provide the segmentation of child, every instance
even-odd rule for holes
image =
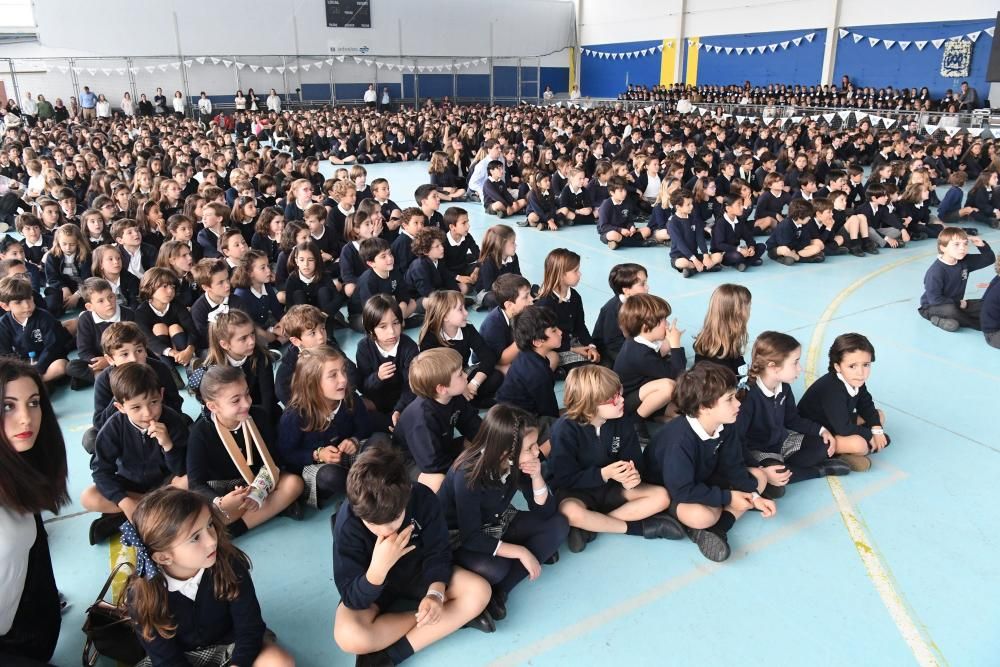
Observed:
[[[288,190],[288,202],[285,207],[284,214],[285,219],[290,221],[297,220],[303,220],[305,212],[313,203],[313,188],[311,182],[306,178],[300,178],[292,182]]]
[[[82,284],[81,295],[85,304],[85,309],[78,318],[76,337],[78,357],[68,363],[67,371],[77,388],[93,385],[94,377],[110,365],[102,353],[101,338],[104,331],[113,323],[134,321],[135,315],[131,309],[119,305],[110,284],[106,280],[99,278],[88,278]]]
[[[362,314],[362,324],[366,334],[358,343],[356,353],[357,371],[362,380],[358,386],[364,396],[372,402],[378,414],[373,416],[379,430],[390,431],[394,429],[401,413],[414,397],[409,385],[409,371],[412,362],[419,352],[417,344],[408,336],[402,333],[402,312],[393,297],[379,294],[371,297],[365,305]]]
[[[614,295],[602,306],[594,327],[593,339],[604,365],[612,367],[625,339],[618,322],[621,305],[632,294],[648,294],[648,273],[642,265],[631,263],[617,264],[610,270],[608,281]]]
[[[412,248],[412,243],[416,236],[424,227],[426,218],[423,212],[419,208],[411,207],[403,210],[400,220],[399,236],[390,244],[396,267],[404,276],[415,257]]]
[[[319,270],[334,276],[339,276],[339,268],[337,264],[344,242],[344,226],[334,229],[326,223],[326,209],[320,204],[312,204],[305,210],[304,219],[310,233],[310,241],[316,245],[321,254],[317,257]]]
[[[648,227],[636,228],[631,218],[632,210],[626,202],[627,191],[624,179],[614,177],[609,181],[608,188],[609,197],[600,205],[597,216],[597,228],[601,241],[607,244],[611,250],[621,247],[641,246],[649,239],[652,232]]]
[[[358,193],[353,184],[347,181],[338,181],[332,188],[332,197],[337,203],[329,212],[326,219],[326,223],[333,233],[334,238],[343,239],[346,216],[355,213],[355,205],[358,200]]]
[[[764,472],[756,467],[746,468],[738,432],[734,426],[741,404],[736,397],[735,377],[729,369],[716,364],[697,364],[679,378],[674,399],[681,414],[658,431],[644,455],[648,477],[664,482],[674,504],[672,511],[705,557],[715,562],[724,562],[730,555],[727,533],[746,511],[757,508],[767,519],[776,513],[775,502],[760,495],[768,483]]]
[[[874,348],[865,336],[855,333],[838,335],[830,349],[828,373],[818,379],[808,387],[799,402],[799,411],[802,416],[820,424],[833,434],[835,441],[835,453],[846,461],[852,471],[863,472],[871,468],[869,454],[880,451],[891,442],[884,430],[885,414],[877,409],[866,385],[875,357]]]
[[[515,274],[504,274],[495,281],[492,292],[493,299],[498,305],[486,315],[479,328],[484,341],[497,356],[497,370],[505,374],[519,352],[513,336],[511,323],[515,317],[534,301],[530,291],[531,287],[527,279]],[[558,355],[553,352],[551,361],[558,364]]]
[[[631,418],[626,418],[621,383],[612,370],[599,366],[591,365],[574,368],[567,377],[564,397],[566,412],[553,426],[551,432],[552,454],[549,460],[549,481],[559,503],[559,510],[568,520],[571,527],[567,540],[568,550],[577,554],[599,533],[624,533],[648,538],[682,539],[683,532],[678,522],[664,512],[671,502],[666,489],[643,482],[641,474],[641,451]]]
[[[304,488],[301,477],[281,470],[272,457],[266,443],[273,442],[274,424],[260,420],[268,436],[262,436],[252,412],[250,393],[242,370],[228,365],[208,367],[201,381],[199,389],[200,397],[206,409],[190,430],[187,459],[189,488],[211,499],[221,514],[231,536],[236,537],[282,513],[296,520],[302,519],[302,508],[297,502]]]
[[[785,485],[829,475],[847,475],[851,470],[845,461],[832,457],[835,453],[835,439],[827,429],[799,414],[790,385],[800,374],[801,345],[792,337],[779,332],[767,331],[759,335],[754,344],[746,394],[742,400],[735,427],[746,452],[746,464],[760,466],[769,482],[762,495],[771,499],[783,497]]]
[[[203,249],[194,239],[194,222],[187,215],[179,214],[175,214],[169,218],[168,227],[168,232],[171,240],[184,244],[190,250],[192,261],[196,262],[203,258]]]
[[[619,315],[619,325],[626,338],[614,365],[614,371],[619,376],[623,389],[625,410],[638,417],[638,432],[641,439],[648,439],[648,431],[645,426],[645,420],[665,421],[664,410],[673,396],[676,378],[686,368],[686,355],[681,343],[682,330],[678,328],[676,319],[668,321],[672,310],[669,304],[660,297],[648,294],[635,294],[623,302]]]
[[[527,199],[528,203],[527,223],[540,231],[550,230],[555,231],[563,224],[571,224],[563,213],[559,212],[555,195],[551,191],[551,176],[545,172],[539,172],[534,175],[532,185]]]
[[[383,217],[387,222],[392,220],[394,216],[398,219],[399,212],[401,211],[400,207],[390,199],[390,185],[388,180],[384,178],[374,178],[370,186],[371,198],[376,202]],[[362,198],[362,202],[366,199]]]
[[[216,259],[222,257],[219,248],[219,241],[224,228],[224,224],[229,215],[229,208],[224,204],[214,202],[204,205],[202,222],[204,226],[197,234],[197,244],[201,247],[203,259]]]
[[[459,352],[463,365],[468,371],[468,385],[464,392],[465,398],[475,405],[488,407],[492,404],[492,400],[503,381],[503,374],[496,370],[497,359],[491,348],[487,346],[474,326],[468,322],[468,314],[461,293],[451,290],[440,290],[432,293],[428,298],[427,313],[417,342],[421,351],[441,347],[451,348]]]
[[[584,224],[595,224],[594,205],[589,192],[584,186],[585,176],[584,170],[572,167],[569,171],[569,176],[565,187],[561,190],[558,200],[559,209],[569,222],[575,225]]]
[[[507,598],[514,587],[526,578],[537,579],[541,573],[541,562],[556,562],[559,547],[569,532],[568,522],[557,510],[557,503],[542,475],[539,457],[538,430],[529,414],[511,406],[497,405],[490,409],[475,440],[448,471],[439,496],[449,529],[458,533],[458,545],[454,555],[456,562],[487,580],[492,585],[492,595],[487,611],[495,621],[505,619]],[[518,490],[522,495],[528,510],[519,512],[510,503]]]
[[[386,241],[378,237],[364,240],[360,245],[359,252],[368,269],[359,277],[358,286],[353,295],[350,304],[350,326],[356,331],[361,331],[361,313],[364,303],[375,294],[386,294],[394,297],[399,304],[404,317],[404,326],[417,326],[422,322],[421,318],[411,317],[416,313],[418,304],[402,275],[394,265],[394,258]]]
[[[949,188],[939,205],[937,211],[938,216],[943,223],[955,224],[963,218],[967,218],[978,210],[974,207],[968,205],[962,208],[963,188],[967,180],[967,174],[963,171],[959,170],[952,173],[948,176]]]
[[[671,196],[680,186],[680,180],[673,178],[665,178],[661,180],[659,191],[651,209],[651,216],[647,226],[651,233],[651,237],[662,245],[668,244],[670,239],[667,227],[669,219],[673,216],[674,211],[671,205]]]
[[[409,377],[410,386],[416,397],[402,412],[394,432],[394,439],[409,452],[418,472],[417,481],[436,493],[440,487],[447,471],[464,447],[466,442],[474,439],[481,425],[481,419],[465,397],[468,381],[463,369],[461,354],[453,349],[444,347],[421,352],[411,363]],[[455,427],[461,434],[460,438],[453,435]]]
[[[510,274],[521,275],[519,260],[516,253],[517,247],[515,230],[507,225],[492,225],[484,234],[482,247],[479,259],[479,273],[475,289],[477,302],[480,309],[488,309],[496,305],[492,300],[490,293],[495,282],[501,275]]]
[[[277,398],[286,407],[291,399],[291,382],[300,351],[314,348],[327,343],[326,314],[313,305],[297,305],[289,308],[278,324],[291,345],[283,356],[275,377],[275,389]]]
[[[408,268],[404,279],[419,301],[419,309],[427,310],[430,294],[440,290],[456,290],[464,294],[467,285],[459,284],[444,263],[444,253],[445,233],[436,227],[428,227],[421,230],[413,240],[412,247],[415,258]]]
[[[527,199],[515,199],[507,189],[504,179],[504,164],[499,160],[492,160],[487,165],[487,172],[488,176],[482,188],[482,195],[485,213],[503,218],[520,213],[527,205]]]
[[[112,226],[111,233],[114,238],[120,252],[123,266],[130,273],[141,280],[145,271],[155,266],[157,251],[155,247],[142,242],[140,229],[137,221],[126,218],[118,219]]]
[[[444,220],[447,230],[445,248],[445,266],[455,275],[457,283],[466,286],[462,294],[468,294],[478,280],[480,249],[475,240],[469,232],[470,226],[468,213],[464,208],[451,206],[444,212]]]
[[[275,270],[275,286],[279,293],[279,300],[285,303],[285,284],[288,278],[290,257],[296,246],[309,241],[311,237],[307,226],[303,222],[293,221],[285,225],[280,242],[278,258]]]
[[[203,294],[195,301],[191,308],[191,319],[194,329],[193,340],[200,357],[208,349],[208,329],[217,316],[236,309],[246,311],[243,301],[235,296],[231,296],[231,284],[228,267],[225,261],[220,259],[212,259],[205,257],[193,268],[192,275],[198,286],[203,290]]]
[[[401,456],[389,447],[372,447],[358,457],[347,478],[347,502],[341,506],[333,523],[333,575],[341,599],[334,621],[334,639],[341,650],[358,655],[360,664],[397,664],[462,627],[472,627],[491,633],[496,627],[486,608],[491,596],[490,585],[480,577],[451,563],[447,525],[433,492],[419,485],[411,485]],[[403,602],[419,602],[416,613],[388,611]]]
[[[64,224],[55,231],[52,248],[46,253],[43,264],[46,281],[46,297],[47,310],[56,317],[68,310],[73,310],[79,306],[81,296],[79,292],[80,286],[91,274],[91,250],[79,227],[73,224]]]
[[[987,342],[991,347],[1000,348],[1000,286],[1000,262],[996,263],[995,269],[997,273],[988,285],[982,297],[981,312],[980,319],[982,330]]]
[[[723,200],[723,214],[712,227],[712,252],[722,256],[722,265],[735,267],[741,273],[747,268],[762,265],[766,247],[761,243],[755,243],[753,230],[749,222],[744,219],[745,206],[742,196],[727,193]]]
[[[850,254],[856,257],[862,257],[866,254],[879,254],[879,250],[875,243],[870,237],[867,218],[862,214],[856,214],[852,211],[847,210],[848,195],[842,191],[832,191],[830,197],[833,207],[832,215],[834,220],[832,229],[839,232],[841,237],[845,231],[848,236],[847,247]]]
[[[270,355],[258,345],[253,320],[242,310],[232,310],[218,315],[209,327],[208,349],[203,368],[218,365],[226,365],[241,369],[246,377],[253,406],[260,411],[268,424],[276,424],[281,415],[281,410],[277,403],[274,382],[274,372]],[[189,379],[189,386],[197,393],[200,377],[197,371]]]
[[[563,333],[562,345],[559,350],[559,367],[566,367],[587,362],[599,364],[601,357],[586,325],[582,299],[575,289],[582,277],[579,255],[565,248],[557,248],[548,254],[545,261],[543,284],[536,304],[551,309],[556,316],[556,325]]]
[[[250,575],[250,559],[231,543],[218,511],[203,497],[181,489],[163,488],[146,495],[135,509],[131,523],[123,526],[123,544],[136,548],[136,569],[128,580],[124,598],[138,638],[154,666],[179,660],[187,664],[221,660],[231,664],[277,667],[293,664],[293,658],[275,643],[261,616],[260,607]]]
[[[758,199],[754,222],[754,233],[766,233],[774,229],[778,223],[785,219],[782,213],[786,205],[790,204],[791,196],[785,189],[785,184],[781,175],[773,171],[765,176],[763,184],[764,190]]]
[[[425,220],[425,225],[443,230],[445,229],[443,217],[439,210],[441,200],[436,188],[432,185],[428,184],[424,184],[415,189],[414,198]]]
[[[195,354],[195,346],[192,341],[194,337],[194,325],[188,310],[174,302],[178,280],[175,273],[169,269],[155,267],[146,272],[140,284],[139,297],[142,302],[135,314],[136,322],[149,340],[149,349],[158,356],[171,359],[175,365],[187,366]]]
[[[220,237],[219,244],[219,249],[222,256],[226,263],[230,276],[231,277],[248,248],[247,243],[242,234],[238,229],[232,228],[226,228]]]
[[[186,489],[185,464],[188,429],[180,414],[163,405],[163,391],[155,371],[145,364],[127,363],[115,368],[110,377],[110,386],[118,413],[107,420],[98,432],[90,466],[94,483],[83,491],[80,501],[84,509],[104,514],[90,526],[90,544],[96,545],[116,533],[123,519],[132,517],[139,497],[166,483]]]
[[[23,241],[25,260],[41,268],[44,255],[47,249],[51,244],[51,238],[43,232],[43,227],[39,217],[29,213],[25,213],[18,216],[16,220],[16,230],[24,237]]]
[[[986,242],[977,236],[969,237],[965,231],[956,227],[948,227],[937,236],[938,257],[928,269],[924,277],[924,289],[918,310],[921,316],[945,331],[954,332],[963,327],[981,329],[980,313],[983,304],[981,299],[965,299],[965,292],[969,275],[974,271],[991,265],[997,256]],[[977,254],[968,257],[968,247],[970,242],[981,250]]]
[[[726,283],[719,286],[712,293],[702,327],[694,342],[695,362],[709,361],[729,368],[738,379],[746,375],[744,354],[748,343],[748,325],[751,309],[751,293],[744,285]]]
[[[888,209],[889,193],[886,186],[879,184],[874,184],[866,190],[868,200],[866,204],[856,209],[856,213],[865,217],[870,236],[874,242],[880,246],[887,245],[891,248],[903,247],[906,243],[902,236],[907,233],[902,228],[902,224]]]
[[[360,257],[359,250],[361,242],[375,236],[372,219],[359,211],[354,214],[348,216],[345,222],[345,243],[341,251],[339,262],[340,279],[345,297],[350,298],[357,286],[357,280],[367,267]]]
[[[122,270],[123,266],[121,256],[117,248],[111,245],[100,245],[94,249],[91,267],[91,273],[93,277],[102,278],[108,282],[119,304],[133,310],[139,306],[139,299],[138,295],[140,281],[132,274]]]
[[[342,293],[337,290],[323,271],[322,250],[312,241],[308,241],[295,247],[288,261],[288,277],[285,283],[285,302],[288,306],[307,304],[316,306],[329,315],[327,322],[328,332],[331,336],[343,301]],[[344,321],[341,314],[340,320]]]
[[[796,199],[790,203],[788,216],[775,225],[773,231],[766,241],[768,257],[788,267],[799,262],[816,263],[825,261],[823,241],[815,236],[817,230],[814,225],[809,224],[814,214],[814,206],[802,199]]]
[[[284,312],[284,308],[277,298],[277,293],[272,285],[273,275],[267,256],[259,250],[249,250],[244,255],[232,278],[232,285],[236,287],[235,296],[243,302],[246,312],[253,321],[258,335],[264,342],[271,344],[282,340],[281,330],[278,324]]]
[[[527,306],[513,319],[513,334],[515,342],[520,352],[511,364],[497,393],[497,401],[521,408],[540,420],[538,439],[544,455],[549,453],[549,427],[559,416],[559,409],[554,387],[555,383],[552,360],[561,344],[562,334],[555,325],[555,317],[550,310],[536,306]]]
[[[691,215],[694,207],[694,199],[690,191],[682,189],[674,192],[671,198],[671,203],[674,208],[674,215],[670,218],[667,228],[671,243],[670,257],[672,267],[683,275],[684,279],[705,271],[715,272],[721,270],[722,252],[708,253],[705,238],[698,220]]]
[[[272,207],[263,210],[257,220],[254,233],[250,241],[251,248],[263,252],[268,258],[269,264],[276,264],[280,247],[280,243],[285,224],[285,218],[279,209]]]
[[[300,357],[292,380],[292,397],[278,425],[277,450],[290,471],[301,475],[304,481],[309,505],[317,509],[328,499],[344,493],[347,470],[372,433],[372,427],[364,402],[357,398],[348,380],[346,360],[340,351],[327,346],[321,346],[304,352]]]
[[[50,313],[36,308],[31,284],[27,276],[11,275],[0,280],[0,306],[5,312],[0,319],[0,354],[18,357],[34,366],[45,382],[51,382],[66,375],[68,363],[67,357],[71,341],[67,332]]]

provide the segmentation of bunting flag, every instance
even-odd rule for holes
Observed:
[[[632,51],[624,52],[610,52],[587,48],[582,48],[581,52],[583,56],[594,57],[600,59],[627,59],[645,57],[652,54],[662,52],[663,48],[663,44],[658,45]],[[672,46],[672,42],[668,42],[668,46]],[[486,61],[483,59],[477,59],[480,61]]]
[[[834,113],[826,113],[828,114],[823,114],[822,116],[827,123],[831,124],[836,114]]]
[[[856,34],[852,34],[852,38],[854,42],[854,43],[858,43],[862,38],[863,40],[863,35],[858,34],[854,33]]]
[[[204,64],[206,59],[205,57],[198,57],[194,59],[200,64]]]
[[[779,44],[783,50],[787,50],[788,47],[790,43],[789,41],[781,41]]]
[[[908,48],[911,43],[910,41],[899,41],[898,44],[901,50],[904,51]]]
[[[866,38],[870,47],[875,47],[881,42],[887,51],[894,46],[898,46],[900,50],[904,51],[912,44],[922,51],[924,47],[928,44],[928,40],[916,41],[900,41],[871,37],[846,29],[838,29],[841,40],[849,35],[855,44]],[[993,37],[994,27],[941,39],[935,39],[929,41],[936,49],[940,49],[945,42],[953,40],[966,40],[975,43],[983,32]]]
[[[734,50],[737,55],[743,55],[766,54],[767,50],[774,54],[779,47],[784,50],[788,49],[790,45],[801,46],[803,39],[808,43],[813,42],[816,36],[816,32],[810,32],[791,40],[782,41],[773,43],[739,47],[728,47],[702,42],[696,43],[689,41],[689,45],[696,49],[703,49],[706,53],[713,52],[717,54],[723,51],[729,56]]]
[[[994,37],[995,29],[995,27],[991,27],[986,29],[983,31],[991,37]]]
[[[969,38],[970,42],[971,40],[974,44],[976,42],[982,31],[974,31],[976,32],[969,33],[965,36]]]
[[[250,68],[252,72],[257,72],[260,67],[259,65],[249,65]]]
[[[896,42],[893,40],[883,40],[883,44],[887,50],[891,49],[891,48]]]
[[[954,137],[962,128],[952,126],[948,126],[943,128],[946,133],[948,134],[949,138]]]
[[[933,135],[937,130],[939,126],[935,124],[925,124],[924,128],[928,135]]]
[[[309,71],[310,67],[310,65],[308,64],[304,64],[300,66],[303,71]]]
[[[847,30],[843,29],[839,29],[839,37],[842,39],[849,35],[851,33]]]
[[[914,43],[917,48],[922,51],[922,49],[926,46],[927,42],[925,41],[915,41]]]
[[[271,66],[263,66],[263,69],[266,74],[270,74],[273,70],[273,67]]]
[[[871,37],[869,37],[868,40],[870,46],[873,47],[877,45],[880,41],[880,39]]]

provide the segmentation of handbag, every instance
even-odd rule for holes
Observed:
[[[123,606],[105,601],[105,597],[112,585],[114,578],[123,567],[133,568],[132,562],[124,562],[115,567],[107,579],[96,600],[86,611],[85,622],[82,629],[86,637],[82,657],[82,667],[94,667],[99,657],[103,656],[128,665],[134,665],[144,658],[146,654],[134,632],[131,618]]]

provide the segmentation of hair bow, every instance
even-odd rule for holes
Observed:
[[[135,573],[148,579],[154,578],[159,572],[159,568],[153,561],[146,546],[139,537],[135,528],[131,522],[125,521],[120,528],[122,545],[133,547],[136,552],[136,560]]]

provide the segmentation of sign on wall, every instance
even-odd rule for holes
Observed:
[[[370,0],[325,0],[327,27],[350,28],[371,28],[371,9]]]
[[[963,40],[955,39],[947,41],[944,45],[940,73],[942,77],[949,78],[961,78],[969,76],[971,62],[972,48],[972,43]]]

